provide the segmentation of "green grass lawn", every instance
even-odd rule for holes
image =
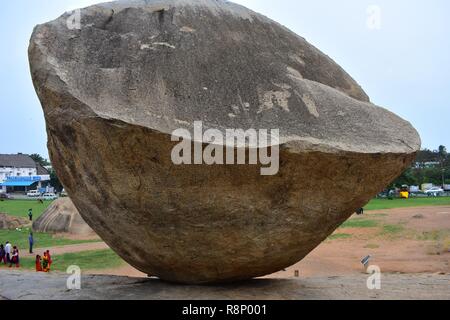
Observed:
[[[352,237],[352,235],[351,234],[341,233],[335,233],[328,237],[328,240],[335,240],[348,239]]]
[[[399,199],[390,200],[386,199],[375,199],[371,200],[369,204],[365,208],[365,210],[380,210],[397,208],[410,207],[418,207],[433,206],[446,205],[450,205],[450,197],[429,197],[425,198],[421,198]]]
[[[6,213],[13,216],[20,217],[28,218],[28,211],[30,208],[33,209],[33,220],[37,219],[45,210],[50,205],[52,201],[45,201],[42,205],[36,199],[32,200],[10,200],[0,201],[0,213]]]
[[[51,267],[52,271],[58,271],[65,272],[69,266],[75,265],[80,267],[81,271],[88,270],[95,270],[115,268],[124,265],[125,263],[121,258],[110,249],[104,250],[88,251],[76,253],[67,253],[65,254],[52,256],[53,263]],[[26,257],[28,258],[21,258],[21,269],[35,269],[35,259]]]
[[[85,243],[92,242],[98,242],[98,240],[72,240],[59,237],[54,237],[53,235],[46,233],[34,233],[35,248],[45,248],[75,244]],[[28,249],[28,240],[29,230],[22,229],[22,231],[10,230],[0,230],[0,243],[5,244],[6,241],[8,241],[13,245],[18,246],[19,250],[23,251]]]
[[[359,217],[357,218],[349,219],[340,226],[340,228],[373,228],[378,226],[378,221],[367,219],[364,217]]]
[[[384,226],[383,224],[383,229],[381,233],[383,235],[395,235],[401,233],[405,230],[405,227],[401,224],[385,224]]]
[[[0,202],[0,212],[19,217],[28,218],[28,209],[33,208],[33,219],[36,220],[45,210],[51,203],[51,201],[45,201],[43,205],[34,200],[9,200]],[[48,248],[58,246],[86,243],[93,242],[97,242],[100,240],[73,240],[55,236],[49,233],[42,233],[34,232],[34,248]],[[0,243],[5,244],[7,240],[13,245],[18,246],[19,250],[24,251],[28,251],[28,238],[30,230],[27,228],[20,230],[0,230]]]

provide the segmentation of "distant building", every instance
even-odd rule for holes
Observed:
[[[415,164],[415,168],[431,168],[436,167],[440,165],[440,162],[434,161],[429,161],[427,162],[416,162]]]
[[[22,154],[0,154],[0,192],[26,192],[33,189],[39,189],[45,187],[50,179],[49,171],[33,160],[29,155]]]

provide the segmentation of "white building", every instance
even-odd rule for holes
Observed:
[[[42,188],[42,182],[49,181],[50,179],[49,172],[39,164],[34,161],[30,156],[23,154],[16,154],[12,155],[4,154],[0,154],[0,192],[9,192],[26,191],[34,187],[38,188]]]

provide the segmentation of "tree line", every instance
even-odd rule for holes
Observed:
[[[418,152],[416,159],[412,166],[409,168],[399,177],[393,182],[392,187],[400,187],[404,185],[412,186],[410,185],[420,186],[425,183],[432,183],[437,186],[441,186],[444,184],[450,184],[450,156],[445,146],[441,145],[437,150],[433,150],[425,149]]]

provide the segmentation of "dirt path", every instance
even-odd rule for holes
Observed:
[[[45,249],[45,250],[50,250],[50,253],[54,255],[59,255],[67,253],[74,253],[86,251],[102,250],[110,248],[103,242],[96,242],[94,243],[87,243],[71,245],[61,246],[46,248]],[[35,255],[39,253],[44,250],[44,249],[45,248],[37,248],[35,249],[34,250],[35,254],[29,254],[27,251],[24,255],[22,252],[22,256],[27,257],[35,257]]]
[[[376,221],[379,226],[375,228],[356,228],[338,229],[335,233],[348,234],[351,238],[324,242],[303,260],[285,271],[269,276],[277,278],[290,278],[298,270],[301,276],[315,276],[342,275],[360,273],[365,270],[360,262],[363,257],[371,255],[371,263],[380,267],[382,272],[389,273],[413,273],[450,274],[450,206],[439,206],[437,207],[405,208],[371,211],[366,212],[364,219]],[[398,233],[379,233],[385,225],[398,228]]]

